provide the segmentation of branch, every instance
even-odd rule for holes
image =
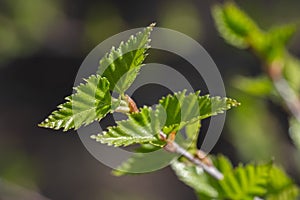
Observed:
[[[172,139],[173,140],[168,140],[166,134],[161,131],[160,132],[159,134],[162,140],[167,142],[167,143],[164,147],[165,150],[172,153],[176,153],[183,156],[189,160],[191,162],[197,166],[198,166],[201,168],[213,177],[217,179],[218,180],[222,180],[224,176],[223,175],[220,171],[219,171],[212,165],[210,166],[206,164],[202,161],[201,160],[194,156],[183,148]],[[135,112],[139,112],[138,108],[137,108],[136,104],[133,99],[131,99],[127,94],[125,97],[125,101],[128,102],[128,107],[130,111],[128,112],[132,113]]]
[[[296,118],[299,123],[300,121],[300,101],[297,95],[293,89],[292,89],[287,81],[282,75],[282,73],[283,63],[279,62],[272,62],[268,68],[268,73],[272,81],[275,88],[280,96],[283,100],[290,113]]]
[[[189,160],[191,162],[202,169],[213,177],[218,180],[222,180],[224,178],[223,174],[219,171],[213,166],[210,166],[206,164],[196,157],[191,154],[174,141],[168,141],[166,146],[163,148],[167,151],[172,153],[176,153],[183,156]],[[161,130],[160,135],[161,137],[165,139],[166,139],[166,136]]]
[[[167,142],[167,144],[162,148],[168,152],[172,153],[176,153],[184,157],[190,161],[192,163],[197,166],[201,168],[207,173],[217,180],[221,180],[225,177],[224,176],[218,169],[211,164],[206,164],[198,155],[198,157],[193,155],[174,141],[174,139],[175,135],[171,135],[171,139],[168,138],[166,134],[162,131],[159,132],[160,139]],[[123,99],[127,104],[127,108],[125,108],[125,110],[129,110],[128,114],[129,113],[139,112],[139,110],[136,105],[136,104],[133,99],[132,99],[127,95],[125,95]],[[254,200],[264,200],[258,197],[254,197]]]
[[[274,80],[273,83],[276,89],[284,101],[291,114],[300,122],[300,103],[299,99],[296,94],[291,88],[286,80],[287,79],[282,78],[278,80]]]

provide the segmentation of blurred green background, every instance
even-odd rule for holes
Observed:
[[[216,63],[224,79],[228,95],[242,102],[242,106],[227,113],[226,126],[220,139],[212,153],[222,153],[228,156],[234,163],[275,159],[274,160],[285,167],[288,173],[299,183],[300,179],[300,158],[288,135],[288,118],[284,109],[268,99],[260,98],[236,89],[237,84],[236,77],[240,75],[253,76],[262,73],[259,61],[246,51],[242,51],[228,45],[219,37],[210,12],[211,6],[219,1],[185,0],[123,1],[119,0],[103,1],[81,0],[0,0],[0,89],[1,93],[0,104],[0,199],[95,199],[106,199],[110,200],[123,199],[175,199],[196,199],[192,190],[179,181],[169,168],[141,176],[115,177],[111,176],[110,169],[97,161],[87,152],[75,132],[66,133],[38,128],[37,124],[43,120],[72,90],[73,82],[80,64],[92,48],[105,39],[124,30],[145,26],[155,21],[159,27],[170,28],[184,33],[201,43]],[[300,1],[296,0],[264,1],[255,0],[251,1],[236,1],[238,5],[257,21],[262,28],[266,28],[299,20]],[[153,61],[170,65],[187,76],[195,88],[207,91],[200,78],[194,76],[190,65],[174,55],[163,52],[150,50],[151,54],[147,61]],[[160,96],[169,92],[164,88],[153,84],[139,89],[134,96],[139,105],[155,103]],[[298,31],[289,45],[290,52],[300,58],[300,31]],[[205,133],[205,125],[201,133]],[[202,123],[208,124],[209,120]]]

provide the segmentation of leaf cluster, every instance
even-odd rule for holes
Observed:
[[[220,155],[213,158],[213,163],[224,175],[224,180],[219,181],[206,174],[204,171],[188,163],[178,162],[172,163],[172,167],[181,181],[193,188],[200,199],[232,199],[236,200],[241,199],[247,199],[251,200],[258,197],[268,200],[285,200],[296,199],[299,193],[299,190],[292,180],[283,172],[281,168],[271,162],[272,163],[260,164],[254,164],[240,165],[234,168],[231,163],[226,157]]]
[[[293,23],[262,29],[255,20],[253,20],[250,16],[231,1],[228,2],[214,6],[212,12],[217,29],[221,37],[229,44],[240,49],[248,49],[257,57],[261,60],[263,67],[261,75],[254,77],[247,77],[239,76],[235,78],[232,85],[245,94],[256,98],[252,101],[257,104],[261,104],[261,99],[254,97],[267,97],[277,104],[280,104],[287,108],[290,101],[299,101],[295,95],[299,94],[300,90],[300,61],[294,56],[290,54],[287,47],[288,43],[297,30],[297,23]],[[292,115],[289,120],[290,127],[289,130],[290,136],[299,150],[300,139],[299,118],[298,120]],[[278,84],[285,85],[286,89],[282,89],[281,95],[278,88]],[[239,121],[245,125],[250,123],[249,120],[242,121],[239,117]],[[278,83],[278,80],[284,80],[283,83]],[[285,104],[284,99],[290,99]],[[266,118],[265,116],[261,115],[261,118]]]
[[[202,120],[206,118],[220,114],[231,108],[240,105],[236,100],[225,97],[212,97],[208,95],[201,96],[199,91],[188,94],[185,90],[161,98],[155,106],[144,106],[136,112],[131,110],[130,103],[126,97],[125,93],[137,76],[147,55],[147,51],[150,47],[150,35],[154,25],[150,26],[133,36],[126,42],[122,42],[118,48],[114,48],[101,59],[97,73],[87,78],[85,82],[74,88],[75,93],[66,98],[66,102],[60,105],[47,119],[40,123],[41,127],[66,130],[76,129],[102,119],[109,113],[121,111],[126,111],[127,120],[116,122],[116,126],[107,127],[106,131],[92,136],[95,141],[116,147],[136,144],[139,145],[134,155],[112,172],[116,175],[130,174],[135,172],[142,173],[148,172],[145,168],[172,161],[172,167],[180,179],[195,190],[199,199],[251,199],[256,196],[265,197],[269,199],[291,199],[298,195],[298,189],[282,170],[271,163],[259,165],[250,164],[233,168],[229,160],[222,156],[214,157],[212,164],[225,175],[222,180],[217,180],[205,173],[202,168],[194,165],[183,157],[178,157],[163,150],[165,146],[171,139],[176,132],[175,142],[186,149],[190,153],[196,156],[199,151],[197,147],[197,140]],[[230,11],[238,16],[240,20],[233,19],[218,7],[215,11],[215,15],[230,21],[230,27],[235,29],[234,37],[239,38],[240,47],[246,46],[248,42],[242,38],[249,36],[249,30],[255,28],[255,24],[247,19],[243,19],[244,15],[230,5]],[[117,98],[112,97],[111,92],[119,93]],[[239,23],[249,23],[247,27],[241,27]],[[162,139],[162,134],[167,137]],[[269,89],[263,88],[263,91]]]

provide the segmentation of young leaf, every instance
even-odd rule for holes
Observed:
[[[117,169],[113,170],[113,175],[119,176],[128,174],[141,173],[149,172],[167,165],[175,158],[177,158],[177,154],[171,154],[165,150],[161,149],[161,147],[150,144],[141,144],[139,148],[136,149],[134,154],[127,160],[122,163]],[[189,151],[193,151],[197,148],[196,144],[198,136],[200,126],[200,122],[198,121],[185,127],[186,139],[180,134],[182,133],[177,133],[177,137],[175,139],[176,143]]]
[[[70,96],[65,98],[67,102],[58,106],[58,110],[54,111],[46,120],[39,124],[39,126],[48,128],[57,129],[63,128],[65,132],[66,131],[72,128],[77,129],[83,125],[87,125],[93,122],[93,121],[102,119],[105,115],[111,111],[116,105],[112,105],[111,96],[109,90],[109,84],[108,80],[97,75],[92,75],[86,80],[86,83],[82,84],[75,88],[76,93]]]
[[[217,155],[219,156],[214,156],[212,157],[211,155],[211,157],[213,164],[221,173],[225,174],[230,173],[233,169],[233,168],[232,164],[228,158],[223,155]]]
[[[228,2],[223,5],[218,5],[214,6],[212,10],[212,14],[214,18],[216,26],[221,36],[230,44],[239,48],[246,48],[249,46],[248,42],[248,38],[250,34],[258,31],[258,28],[253,20],[249,17],[232,2]]]
[[[141,32],[137,33],[135,36],[132,35],[127,42],[121,42],[120,46],[116,49],[113,47],[108,55],[107,53],[100,61],[100,64],[97,73],[103,77],[106,77],[110,83],[110,90],[118,92],[119,94],[123,94],[129,87],[135,79],[141,67],[143,62],[146,57],[146,51],[150,48],[149,44],[150,40],[150,34],[155,24],[151,24],[150,26],[146,28]]]
[[[270,63],[274,61],[275,60],[280,60],[284,59],[287,53],[286,46],[287,43],[296,31],[296,27],[295,24],[290,24],[283,26],[275,27],[271,29],[266,33],[261,33],[263,36],[263,41],[258,41],[257,37],[252,37],[251,44],[252,47],[257,54],[268,62]]]
[[[153,111],[150,107],[145,107],[138,113],[129,114],[129,119],[124,121],[118,122],[116,126],[108,128],[108,131],[92,137],[101,143],[105,143],[109,145],[120,146],[125,146],[136,143],[151,143],[160,146],[165,144],[158,136],[161,129],[166,135],[175,130],[177,131],[186,125],[207,117],[221,113],[230,108],[239,105],[239,103],[232,99],[226,98],[203,96],[199,96],[199,92],[189,94],[187,97],[184,91],[176,94],[174,95],[169,95],[159,101],[159,103]]]
[[[130,114],[128,120],[121,121],[117,122],[117,126],[108,127],[108,131],[104,131],[103,134],[99,134],[95,136],[92,136],[92,138],[99,142],[115,146],[126,146],[137,143],[141,144],[146,143],[155,142],[159,142],[160,140],[158,136],[159,132],[162,128],[160,123],[161,121],[159,113],[160,109],[153,110],[149,107],[143,107],[140,112]]]
[[[219,195],[217,190],[211,185],[210,181],[210,177],[200,168],[196,166],[192,165],[188,165],[184,163],[178,161],[174,161],[171,166],[180,180],[182,181],[187,185],[193,188],[200,198],[201,199],[213,199],[218,197]]]
[[[238,48],[244,49],[245,48],[250,48],[262,59],[267,63],[271,63],[275,60],[282,60],[286,53],[285,45],[289,40],[296,30],[296,26],[293,24],[277,27],[272,28],[267,32],[260,30],[256,23],[244,12],[233,3],[229,2],[222,5],[216,5],[212,10],[212,14],[214,18],[216,26],[220,35],[224,38],[226,42]]]
[[[201,124],[201,120],[198,120],[193,123],[189,124],[185,127],[186,139],[182,140],[182,142],[179,142],[179,146],[180,145],[184,148],[188,149],[188,150],[193,152],[193,151],[197,150],[197,142],[200,130]]]
[[[234,169],[233,168],[229,160],[223,156],[218,156],[213,158],[213,162],[215,166],[223,173],[224,177],[222,180],[217,180],[205,173],[204,173],[202,169],[195,166],[187,163],[177,162],[172,163],[172,167],[175,172],[179,178],[181,180],[188,185],[193,188],[201,200],[204,199],[246,199],[253,200],[255,196],[263,196],[267,193],[267,189],[269,178],[270,171],[272,167],[272,164],[256,165],[250,164],[245,166],[241,166],[241,165]]]
[[[265,199],[268,200],[296,200],[299,194],[299,189],[294,183],[285,173],[282,169],[277,166],[273,166],[270,172],[269,183],[268,188],[268,192]]]
[[[271,28],[268,32],[267,34],[271,37],[274,43],[278,43],[283,46],[285,46],[292,37],[296,31],[297,29],[297,28],[296,24],[288,24],[286,25],[280,26]]]
[[[211,97],[208,95],[203,96],[199,96],[199,91],[195,93],[191,93],[186,96],[186,90],[176,93],[173,95],[168,95],[167,97],[163,97],[158,103],[163,107],[165,111],[167,116],[166,121],[164,125],[166,127],[177,125],[179,129],[187,124],[195,122],[197,120],[203,119],[222,113],[228,109],[240,105],[237,101],[229,98]]]
[[[265,195],[267,191],[266,187],[268,184],[268,179],[270,170],[272,166],[271,164],[257,165],[249,164],[245,166],[239,166],[232,171],[224,174],[224,179],[218,182],[217,186],[220,195],[220,199],[252,199],[256,196],[261,196]]]

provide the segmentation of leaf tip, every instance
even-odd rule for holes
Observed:
[[[42,128],[45,127],[44,122],[45,121],[41,122],[37,125],[37,126]]]
[[[119,177],[125,174],[125,173],[119,170],[115,169],[116,170],[112,170],[111,173],[113,176]]]

